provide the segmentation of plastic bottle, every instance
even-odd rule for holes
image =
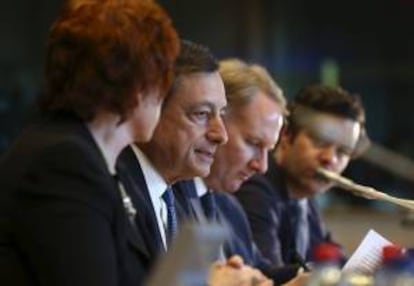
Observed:
[[[398,264],[398,270],[396,274],[395,278],[393,282],[395,286],[410,286],[414,285],[414,249],[406,249],[403,254]]]
[[[374,276],[369,274],[353,271],[351,272],[342,273],[341,278],[341,282],[340,280],[339,286],[373,286],[374,284]]]
[[[394,245],[389,245],[384,247],[383,246],[382,255],[382,260],[381,264],[375,273],[375,286],[394,286],[396,280],[400,274],[402,265],[403,254],[403,250],[401,247]]]
[[[313,251],[313,267],[311,275],[306,285],[309,286],[334,286],[338,285],[341,275],[340,262],[342,255],[341,251],[338,246],[330,243],[322,243],[317,246]]]

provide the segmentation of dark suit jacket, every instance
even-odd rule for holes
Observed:
[[[155,212],[152,206],[152,204],[147,183],[145,180],[140,164],[134,152],[130,146],[128,146],[120,154],[117,161],[117,171],[121,180],[127,192],[128,193],[137,212],[135,219],[136,228],[143,238],[150,255],[150,267],[155,262],[155,258],[159,256],[159,254],[164,252],[164,248]]]
[[[136,210],[135,223],[136,230],[140,235],[149,254],[145,263],[145,274],[147,277],[160,257],[165,251],[155,212],[153,208],[149,192],[151,187],[146,181],[140,164],[134,152],[130,146],[128,146],[120,154],[117,161],[117,171],[126,191],[129,195]],[[183,212],[181,207],[178,202],[175,203],[179,223],[183,221]]]
[[[252,229],[254,239],[257,245],[264,255],[275,264],[280,266],[297,262],[296,256],[295,235],[295,227],[292,219],[298,214],[292,213],[291,200],[288,196],[283,171],[276,166],[273,156],[269,156],[269,170],[263,175],[256,175],[242,185],[236,196],[246,212],[248,218]],[[332,242],[330,236],[326,231],[323,225],[318,208],[314,201],[310,198],[309,203],[308,218],[310,233],[310,242],[305,259],[308,261],[311,259],[311,250],[318,244],[322,242]]]
[[[274,281],[276,285],[284,283],[293,278],[296,274],[298,269],[298,265],[293,265],[281,268],[275,266],[268,260],[264,257],[253,242],[252,234],[245,214],[242,208],[238,202],[232,195],[221,192],[216,192],[210,193],[213,203],[213,209],[209,211],[211,207],[207,206],[198,198],[193,181],[183,181],[174,185],[174,189],[177,198],[192,218],[199,218],[200,213],[197,209],[201,207],[207,219],[214,219],[226,226],[230,232],[230,237],[226,242],[224,246],[224,250],[226,257],[230,257],[236,254],[241,256],[246,264],[260,269],[263,273]],[[202,218],[204,221],[206,218]]]
[[[141,285],[143,271],[142,258],[149,255],[128,221],[116,181],[109,172],[101,152],[83,122],[69,115],[41,118],[25,130],[10,149],[1,162],[0,169],[0,284],[17,286],[38,285],[78,285],[92,286]]]

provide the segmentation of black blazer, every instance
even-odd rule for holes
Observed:
[[[137,213],[135,217],[135,223],[137,231],[141,234],[150,255],[149,268],[151,268],[159,255],[164,252],[164,248],[155,212],[153,209],[148,186],[143,174],[142,169],[134,152],[130,146],[127,146],[120,154],[117,161],[117,171],[122,182],[133,203]]]
[[[269,260],[264,257],[253,241],[251,230],[246,216],[242,208],[236,199],[232,195],[222,192],[213,192],[209,194],[213,202],[213,207],[207,206],[204,198],[200,200],[197,195],[193,181],[183,181],[174,185],[174,190],[177,198],[187,211],[191,217],[199,217],[200,213],[198,210],[201,206],[205,217],[201,220],[214,219],[228,228],[230,235],[224,246],[224,251],[227,258],[237,254],[241,256],[246,264],[260,269],[263,273],[274,281],[276,285],[282,284],[295,277],[299,267],[296,265],[292,265],[284,267],[275,267]]]
[[[254,239],[257,245],[263,254],[275,264],[281,266],[297,262],[296,254],[295,235],[293,219],[297,214],[293,213],[290,206],[292,202],[288,195],[285,183],[285,177],[282,170],[276,166],[273,156],[269,156],[269,170],[263,175],[259,174],[254,176],[242,185],[236,196],[246,212],[253,234]],[[311,250],[318,244],[322,242],[332,242],[330,235],[326,230],[322,221],[319,210],[314,200],[310,199],[309,202],[308,218],[310,234],[309,233],[310,241],[305,259],[308,261],[311,259]]]
[[[83,122],[72,116],[42,117],[25,130],[2,159],[0,166],[0,284],[17,286],[38,285],[47,286],[66,285],[89,286],[93,285],[108,286],[140,285],[143,277],[143,258],[149,256],[137,233],[132,229],[125,212],[117,183],[109,172],[100,150]]]
[[[121,153],[117,161],[117,171],[126,191],[129,195],[137,212],[135,218],[135,227],[137,232],[142,239],[148,253],[148,258],[144,261],[145,269],[144,276],[148,276],[155,265],[165,252],[165,250],[162,239],[155,212],[152,206],[150,195],[150,191],[151,185],[146,182],[141,166],[131,146],[127,146]],[[183,213],[182,209],[177,200],[175,204],[179,223],[182,223]]]

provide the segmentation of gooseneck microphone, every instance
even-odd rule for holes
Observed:
[[[334,172],[327,170],[323,168],[318,168],[317,173],[322,178],[332,182],[339,187],[346,190],[350,191],[356,195],[364,197],[370,199],[374,199],[386,201],[407,209],[414,211],[414,200],[403,199],[391,196],[385,193],[379,191],[371,187],[366,186],[358,184],[349,179],[342,176]]]

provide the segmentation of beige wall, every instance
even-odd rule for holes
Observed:
[[[336,241],[344,246],[347,255],[351,255],[363,238],[369,229],[373,229],[389,240],[403,247],[414,247],[414,224],[410,227],[402,226],[401,221],[404,216],[402,212],[398,211],[379,211],[364,207],[335,206],[337,207],[325,210],[323,214],[328,228]]]

